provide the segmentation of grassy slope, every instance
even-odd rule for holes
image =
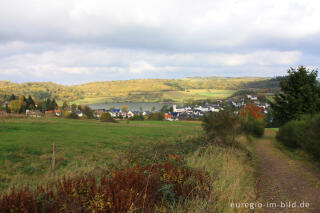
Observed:
[[[50,169],[50,164],[52,148],[52,143],[55,142],[57,147],[57,171],[58,175],[67,175],[77,173],[79,174],[101,168],[106,168],[112,161],[117,156],[118,152],[128,148],[132,142],[137,145],[145,146],[160,140],[165,140],[169,142],[176,140],[180,137],[185,137],[198,134],[200,127],[200,123],[190,122],[164,122],[151,121],[122,123],[103,123],[95,121],[58,119],[22,120],[8,120],[0,122],[0,180],[0,188],[4,189],[10,186],[14,185],[18,186],[23,183],[30,184],[43,180],[43,177],[48,177]]]

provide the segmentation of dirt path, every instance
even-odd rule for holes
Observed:
[[[255,140],[255,147],[259,164],[259,171],[261,179],[261,183],[260,187],[262,199],[264,200],[264,206],[269,205],[264,208],[263,212],[309,212],[320,213],[320,172],[314,167],[300,161],[293,159],[273,145],[272,140],[274,140],[275,132],[271,130],[266,130],[266,135],[263,139]],[[289,201],[292,203],[296,202],[296,207],[292,206],[292,208],[284,207],[286,201],[289,206]],[[310,207],[306,209],[306,203],[310,203]],[[302,206],[304,201],[305,207],[301,209],[300,205]],[[277,204],[276,208],[272,207],[273,203]]]

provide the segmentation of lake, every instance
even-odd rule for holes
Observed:
[[[155,111],[159,111],[163,106],[163,105],[167,104],[167,105],[171,106],[174,104],[180,105],[178,104],[180,103],[161,103],[135,102],[124,102],[122,103],[108,103],[92,104],[88,104],[89,107],[93,109],[109,109],[113,107],[116,108],[121,109],[123,105],[124,106],[128,106],[129,110],[132,111],[140,111],[141,106],[142,108],[142,110],[145,111],[151,111],[151,110],[153,106],[156,108]]]

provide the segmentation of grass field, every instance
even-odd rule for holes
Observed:
[[[127,160],[123,155],[130,155],[132,151],[133,156],[149,155],[156,160],[146,163],[161,163],[160,154],[164,154],[165,159],[168,163],[168,154],[176,151],[177,156],[183,156],[182,168],[189,168],[193,171],[200,171],[205,173],[211,182],[212,186],[206,197],[183,197],[184,201],[170,206],[178,212],[185,212],[186,208],[193,212],[203,212],[209,210],[213,212],[235,212],[230,206],[231,201],[246,202],[256,196],[255,187],[256,180],[253,163],[248,156],[251,152],[252,143],[250,143],[244,135],[238,138],[242,148],[226,147],[205,143],[201,127],[201,123],[196,121],[175,122],[161,121],[135,121],[115,123],[105,123],[93,120],[73,120],[54,118],[41,119],[22,119],[2,120],[0,124],[0,194],[14,187],[19,189],[23,186],[29,186],[33,192],[37,184],[43,185],[47,183],[51,186],[57,183],[57,177],[85,177],[87,173],[93,174],[97,180],[104,175],[110,175],[111,169],[130,167],[135,166],[137,161],[118,167],[114,165]],[[56,176],[52,177],[50,173],[52,146],[53,141],[57,145]],[[165,178],[171,177],[163,175],[164,184],[160,189],[171,193]],[[195,183],[194,177],[183,183]],[[247,212],[246,208],[237,212]],[[13,195],[10,197],[16,200],[17,196]],[[95,200],[96,196],[86,198]],[[152,146],[157,143],[161,146]],[[169,148],[171,143],[173,149]],[[181,150],[190,150],[185,152]]]
[[[224,99],[222,98],[226,98],[230,96],[237,91],[235,90],[224,90],[208,89],[204,89],[200,90],[200,89],[198,90],[190,90],[191,92],[196,94],[200,96],[219,98]]]
[[[73,102],[70,103],[74,103],[78,105],[89,104],[95,104],[100,103],[111,102],[112,100],[112,98],[108,97],[98,97],[94,98],[86,98],[77,100]]]
[[[0,190],[5,190],[13,186],[28,185],[33,185],[44,180],[50,176],[52,145],[55,141],[57,149],[57,169],[56,171],[58,176],[67,175],[80,174],[108,167],[118,155],[121,151],[125,150],[133,144],[136,146],[147,146],[161,140],[165,140],[170,143],[179,139],[199,134],[201,127],[199,122],[177,122],[155,121],[108,123],[104,123],[93,120],[73,120],[52,118],[50,119],[21,119],[3,120],[0,124]]]

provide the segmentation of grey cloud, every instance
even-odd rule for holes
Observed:
[[[165,0],[161,1],[139,0],[135,1],[117,0],[104,1],[92,0],[74,0],[56,1],[52,0],[36,1],[11,0],[3,3],[0,9],[0,80],[10,80],[25,81],[34,79],[39,80],[51,80],[68,83],[92,80],[149,77],[180,77],[200,75],[254,76],[284,74],[288,67],[303,64],[309,66],[319,66],[320,27],[319,18],[320,2],[312,0],[302,2],[297,0],[270,1],[242,0],[201,0],[196,2],[189,0]],[[56,73],[50,77],[46,73]]]

